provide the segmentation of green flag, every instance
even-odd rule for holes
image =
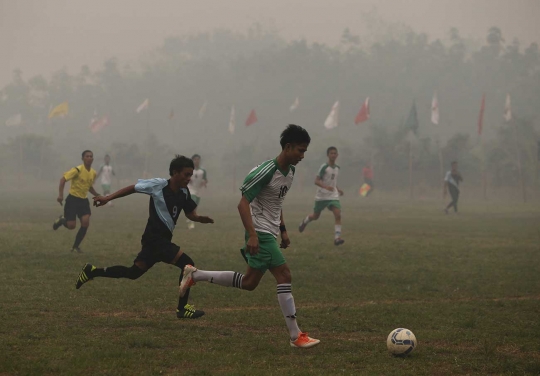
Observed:
[[[405,128],[412,131],[416,136],[417,132],[419,126],[417,112],[416,105],[414,101],[413,100],[413,104],[409,113],[409,115],[405,123]]]

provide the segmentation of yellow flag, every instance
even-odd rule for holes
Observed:
[[[54,117],[67,115],[69,111],[69,107],[68,102],[63,102],[51,110],[48,116],[49,120],[50,119]]]

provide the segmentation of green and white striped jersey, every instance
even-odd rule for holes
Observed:
[[[279,231],[282,204],[287,193],[292,185],[295,171],[295,167],[290,165],[288,171],[281,171],[278,166],[276,159],[272,159],[264,162],[251,170],[240,189],[242,193],[250,203],[251,214],[254,227],[256,231],[271,234],[277,238]]]
[[[207,177],[206,170],[202,169],[203,168],[193,169],[193,174],[189,183],[188,184],[188,188],[191,194],[200,197],[203,189],[203,180],[207,180]]]
[[[332,187],[335,189],[332,191],[318,187],[316,192],[315,201],[339,200],[339,193],[337,189],[337,181],[340,168],[338,165],[331,166],[326,163],[321,165],[318,173],[318,177],[322,180],[323,185]]]

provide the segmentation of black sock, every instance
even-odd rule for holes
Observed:
[[[66,221],[65,217],[61,216],[63,217],[60,220],[60,224],[66,228],[68,228],[67,225],[67,219]]]
[[[95,277],[116,278],[126,278],[134,280],[139,278],[141,276],[146,272],[142,270],[135,265],[128,267],[122,266],[114,266],[103,268],[98,268],[94,270],[91,275],[93,279]]]
[[[77,232],[73,248],[78,248],[80,244],[84,238],[86,234],[88,228],[86,227],[80,227],[79,231]]]
[[[194,266],[194,262],[187,254],[183,253],[178,260],[175,265],[179,267],[181,271],[179,278],[179,286],[183,276],[183,270],[185,266],[189,264]],[[180,297],[179,300],[177,309],[182,310],[188,302],[189,297],[190,289],[188,289],[183,297]]]

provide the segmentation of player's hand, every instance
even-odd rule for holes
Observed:
[[[288,235],[286,231],[285,231],[281,233],[281,237],[282,241],[281,240],[280,248],[284,249],[288,248],[290,244],[290,240]]]
[[[258,238],[255,234],[255,236],[250,236],[248,240],[246,245],[246,249],[249,254],[254,255],[258,254],[259,250],[259,243]]]
[[[344,194],[344,192],[342,190],[338,189],[339,195],[339,196],[343,196]]]
[[[63,196],[58,196],[57,201],[62,207],[63,205]]]
[[[93,196],[94,203],[92,204],[96,207],[98,207],[106,205],[110,200],[109,198],[108,200],[108,196],[95,196],[94,198]]]
[[[332,192],[336,189],[334,187],[328,186],[324,188],[327,189],[325,190],[332,191]]]
[[[206,224],[210,223],[213,224],[214,222],[215,221],[211,218],[206,216],[199,216],[198,218],[198,222],[201,223]]]

